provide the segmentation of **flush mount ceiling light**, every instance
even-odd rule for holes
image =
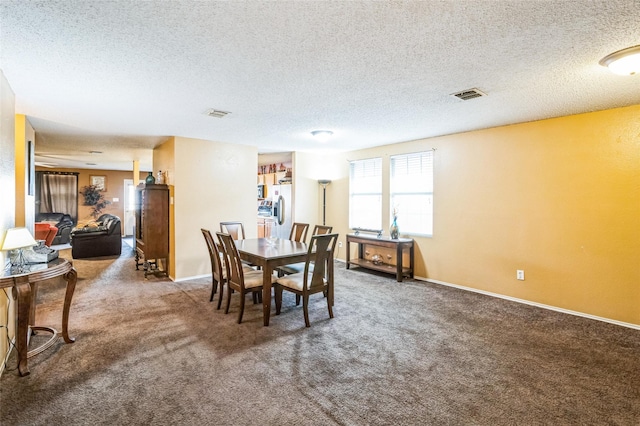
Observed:
[[[333,134],[333,132],[329,130],[315,130],[311,132],[312,136],[321,142],[326,142]]]
[[[214,109],[213,108],[206,111],[206,115],[216,118],[223,118],[231,112],[225,111]]]
[[[607,67],[614,73],[620,75],[633,75],[640,72],[640,45],[638,45],[614,52],[606,56],[599,61],[600,65]]]

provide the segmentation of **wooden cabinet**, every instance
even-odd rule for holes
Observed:
[[[137,187],[135,218],[136,227],[135,231],[136,269],[142,264],[145,274],[161,272],[166,274],[166,263],[169,253],[169,191],[168,186],[159,184],[147,185],[142,184]],[[160,269],[159,260],[164,261],[164,270]]]
[[[354,265],[386,273],[395,274],[398,282],[401,282],[404,276],[413,277],[414,265],[414,240],[405,238],[392,239],[388,237],[378,237],[374,235],[348,234],[347,239],[346,253],[347,269]],[[373,256],[366,256],[367,247],[371,247],[372,251],[379,247],[380,250],[391,249],[395,254],[395,264],[389,262],[390,259],[384,258],[380,256],[378,261],[374,261]],[[358,257],[355,259],[350,259],[350,243],[354,243],[358,245]],[[409,265],[405,266],[403,261],[405,249],[409,258]]]
[[[271,236],[271,232],[274,221],[273,219],[267,218],[259,218],[258,221],[258,238],[264,238],[267,236]]]

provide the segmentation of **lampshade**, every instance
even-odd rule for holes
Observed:
[[[37,243],[27,228],[22,227],[20,228],[12,228],[7,230],[3,244],[1,250],[6,251],[35,246]]]
[[[608,67],[613,73],[621,75],[633,75],[640,72],[640,45],[631,47],[614,52],[606,56],[599,61],[600,65]]]

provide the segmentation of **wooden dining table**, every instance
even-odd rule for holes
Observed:
[[[252,239],[236,240],[235,243],[238,249],[241,259],[261,267],[263,274],[263,287],[262,291],[263,309],[263,325],[268,327],[271,307],[271,287],[272,289],[271,277],[276,267],[305,261],[308,250],[308,246],[306,243],[293,241],[288,239],[277,239],[271,240],[267,238]]]

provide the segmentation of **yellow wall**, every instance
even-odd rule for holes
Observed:
[[[28,143],[30,140],[35,148],[35,132],[26,118],[26,116],[21,114],[15,114],[15,159],[16,193],[15,197],[16,209],[16,226],[27,227],[33,234],[34,213],[35,207],[34,203],[35,199],[34,195],[29,195],[29,182]]]
[[[175,172],[175,138],[171,137],[166,141],[154,149],[153,156],[153,169],[157,178],[157,171],[163,171],[165,178],[165,182],[169,187],[169,195],[170,199],[169,212],[169,254],[167,272],[170,277],[175,278],[175,272],[176,268],[175,259],[175,205],[173,201],[175,194],[174,178]]]
[[[384,230],[389,228],[388,177],[389,155],[435,148],[434,238],[416,237],[416,275],[436,280],[640,326],[640,105],[629,107],[476,131],[385,146],[334,156],[333,164],[343,164],[341,176],[328,187],[328,203],[340,216],[330,218],[343,236],[348,230],[348,206],[348,160],[382,156],[385,187]],[[516,269],[525,269],[525,281],[516,280]]]
[[[170,179],[174,189],[175,246],[172,255],[175,259],[175,268],[172,278],[179,280],[191,277],[211,274],[208,252],[200,228],[206,228],[213,232],[219,231],[219,222],[224,221],[244,221],[247,238],[257,238],[256,175],[258,154],[255,147],[179,137],[174,137],[174,170],[170,170]],[[156,164],[154,151],[154,169]]]
[[[15,199],[16,187],[15,164],[15,97],[2,71],[0,69],[0,244],[2,244],[6,230],[15,226]],[[11,288],[0,289],[0,348],[0,372],[4,369],[6,357],[9,351],[8,340],[15,340],[15,302],[13,302]],[[7,261],[5,252],[0,251],[0,267],[4,267]]]

